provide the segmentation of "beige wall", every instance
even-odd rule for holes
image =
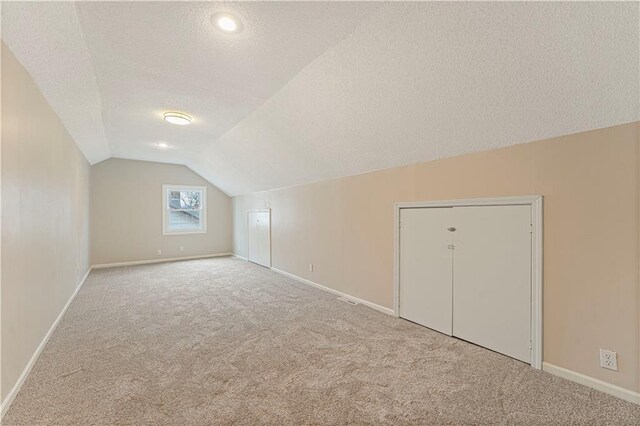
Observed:
[[[229,197],[185,166],[151,162],[117,159],[109,159],[91,167],[91,264],[100,264],[225,253],[231,252],[232,244],[232,203]],[[207,233],[183,235],[162,236],[162,184],[201,185],[207,187]],[[162,251],[161,255],[156,254],[158,250]],[[180,246],[185,250],[180,252]]]
[[[89,268],[89,164],[77,147],[30,77],[6,46],[2,45],[2,205],[1,334],[2,343],[1,364],[1,396],[3,401]]]
[[[633,123],[480,153],[234,198],[234,252],[246,257],[246,212],[252,208],[272,208],[272,258],[274,267],[363,299],[391,308],[393,299],[393,206],[395,202],[540,194],[544,196],[544,361],[636,391],[640,390],[640,374],[639,199],[639,124]],[[599,347],[618,351],[619,372],[613,372],[599,367]],[[314,272],[308,272],[308,263],[314,263]]]

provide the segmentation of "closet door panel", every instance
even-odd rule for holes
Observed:
[[[453,284],[453,335],[528,363],[530,362],[531,296],[531,206],[483,206],[453,208],[453,214],[456,230],[454,239]]]
[[[271,252],[270,229],[270,213],[267,211],[252,211],[248,213],[247,232],[248,230],[248,260],[263,266],[271,267]]]
[[[269,212],[258,212],[258,236],[259,254],[257,263],[267,267],[271,267],[270,239],[270,216]]]
[[[248,212],[247,218],[248,250],[248,260],[252,262],[257,262],[259,259],[258,247],[259,249],[257,226],[258,220],[257,216],[257,212]]]
[[[452,242],[452,232],[447,230],[451,225],[451,208],[417,208],[413,209],[400,209],[400,277],[399,312],[401,317],[449,335],[452,333],[452,251],[449,246]]]

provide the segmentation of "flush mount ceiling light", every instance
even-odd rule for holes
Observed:
[[[242,24],[240,20],[234,16],[228,13],[218,12],[212,16],[212,22],[217,29],[226,33],[239,33],[242,29]]]
[[[164,141],[158,141],[156,142],[148,142],[147,145],[152,148],[156,150],[163,151],[172,150],[177,148],[176,146],[171,144]]]
[[[178,112],[165,112],[163,116],[164,116],[164,120],[170,123],[178,125],[187,125],[191,123],[192,119],[189,115],[184,113]]]

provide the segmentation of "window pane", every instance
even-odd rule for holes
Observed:
[[[185,231],[200,230],[201,228],[200,211],[176,211],[168,210],[167,227],[169,231]]]
[[[168,207],[174,209],[194,209],[199,210],[201,207],[201,191],[184,191],[170,190],[168,198]]]

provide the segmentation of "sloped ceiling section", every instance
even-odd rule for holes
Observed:
[[[70,2],[16,2],[12,3],[2,2],[2,39],[30,73],[50,105],[55,111],[89,162],[93,164],[109,158],[111,154],[103,123],[101,94],[96,79],[96,74],[83,35],[74,3]]]
[[[322,55],[252,114],[205,150],[198,170],[229,192],[239,194],[349,175],[568,134],[637,120],[639,115],[638,54],[638,4],[570,3],[412,3],[390,5],[379,11],[347,39]]]
[[[300,3],[85,2],[79,3],[3,3],[2,38],[26,67],[91,162],[99,161],[109,156],[185,164],[231,195],[283,187],[473,152],[634,121],[640,115],[638,3],[366,3],[312,2]],[[228,10],[241,17],[246,29],[238,36],[226,37],[216,32],[209,19],[217,10]],[[161,121],[162,112],[169,109],[185,110],[194,116],[193,125],[175,127]],[[169,149],[158,149],[158,142],[168,143]]]
[[[381,5],[348,3],[300,3],[166,2],[162,1],[112,2],[16,2],[2,3],[2,38],[30,73],[47,99],[92,164],[113,157],[184,164],[188,166],[221,136],[262,104],[303,68],[348,35]],[[211,23],[212,14],[229,10],[243,21],[245,30],[237,35],[221,34]],[[168,110],[184,111],[193,116],[193,123],[185,128],[163,122],[162,113]],[[159,143],[168,145],[166,149],[159,149]],[[92,84],[91,91],[85,88],[85,83]]]

